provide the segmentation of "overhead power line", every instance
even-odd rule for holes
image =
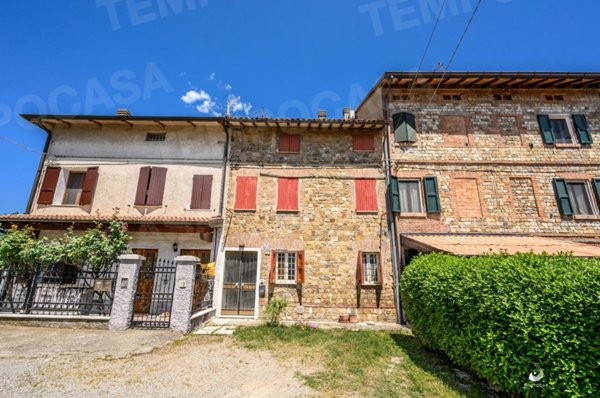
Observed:
[[[0,140],[7,142],[20,148],[30,152],[38,154],[42,154],[43,152],[37,149],[15,141],[5,136],[1,135],[0,136]]]
[[[454,59],[468,31],[481,4],[483,0],[478,0],[478,1],[470,17],[460,38],[449,60],[444,69],[442,76],[439,81],[428,103],[431,103],[437,92],[442,82]]]
[[[421,58],[418,66],[408,94],[410,96],[416,82],[418,75],[421,70],[424,60],[428,52],[438,25],[442,14],[448,0],[444,0],[440,7],[437,17],[431,32],[427,43],[424,51]]]

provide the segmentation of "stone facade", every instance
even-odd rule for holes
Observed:
[[[600,244],[600,214],[591,179],[600,176],[600,98],[596,89],[532,89],[500,90],[482,89],[440,90],[431,101],[432,89],[414,89],[407,100],[408,90],[392,89],[387,95],[389,115],[398,112],[414,113],[416,119],[417,141],[413,143],[394,143],[393,130],[390,136],[392,172],[400,178],[421,178],[427,175],[437,176],[442,214],[400,215],[396,220],[399,234],[421,232],[470,233],[512,233],[557,236]],[[590,145],[580,144],[575,133],[572,144],[544,144],[537,118],[538,114],[561,115],[585,114],[594,142]],[[553,178],[586,180],[595,210],[595,215],[577,216],[564,216],[560,214],[552,182]],[[372,106],[363,106],[365,110],[372,112]]]
[[[299,154],[278,153],[278,128],[247,128],[232,130],[231,162],[227,215],[224,221],[223,247],[233,249],[237,247],[259,248],[260,262],[260,278],[266,286],[266,296],[258,301],[261,312],[271,296],[287,296],[292,303],[287,314],[288,318],[337,320],[338,315],[350,312],[358,314],[360,320],[396,320],[392,287],[393,281],[387,230],[385,195],[386,187],[382,165],[383,159],[383,129],[335,129],[319,128],[285,131],[301,135],[301,149]],[[269,282],[269,276],[272,250],[304,251],[305,281],[301,284],[288,285]],[[381,288],[359,287],[357,281],[358,251],[379,252],[383,270],[383,284]],[[256,211],[235,211],[236,181],[237,176],[254,176],[258,178]],[[278,177],[298,177],[298,212],[277,212],[277,185]],[[362,213],[356,211],[355,178],[376,179],[377,212]],[[357,152],[352,149],[352,134],[374,134],[376,142],[374,151]],[[296,315],[297,305],[303,305],[303,315]]]

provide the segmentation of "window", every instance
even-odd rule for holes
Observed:
[[[298,178],[278,178],[277,208],[277,211],[298,211]]]
[[[84,181],[86,173],[82,172],[69,172],[65,192],[63,199],[63,204],[79,204],[79,203],[83,189]]]
[[[568,193],[572,206],[574,214],[581,215],[591,215],[595,214],[594,209],[592,203],[591,197],[586,181],[567,181],[567,189]]]
[[[376,179],[356,179],[355,182],[356,208],[356,212],[378,212],[377,199]]]
[[[399,180],[398,182],[400,201],[400,213],[422,213],[421,185],[419,180]]]
[[[564,100],[564,96],[562,95],[545,95],[545,99],[548,101],[562,101]]]
[[[380,274],[379,257],[379,253],[362,253],[363,271],[364,279],[362,284],[379,284],[381,280]]]
[[[408,95],[393,95],[392,98],[395,101],[407,101],[411,99],[412,98]]]
[[[166,179],[167,169],[159,167],[151,167],[142,167],[139,174],[138,185],[136,193],[135,204],[137,206],[162,206],[163,199]]]
[[[202,209],[206,210],[210,209],[211,203],[211,199],[212,183],[213,175],[194,175],[193,178],[192,192],[192,196],[190,205],[190,209]]]
[[[395,142],[416,142],[416,124],[415,115],[411,113],[405,112],[399,112],[392,115],[394,130],[394,138]]]
[[[575,142],[574,138],[576,134],[581,144],[592,144],[592,135],[589,129],[586,117],[585,115],[537,115],[539,125],[544,144],[570,144]]]
[[[157,133],[148,132],[146,135],[146,141],[151,142],[161,142],[165,141],[166,137],[166,133],[162,132],[155,132]]]
[[[276,254],[276,283],[296,283],[297,252],[285,252],[277,251]]]
[[[370,134],[357,134],[353,136],[353,151],[374,151],[375,147],[374,139],[374,135]]]
[[[256,210],[257,182],[257,177],[238,176],[236,180],[236,191],[235,204],[234,206],[236,210]]]
[[[554,139],[556,143],[572,143],[573,141],[571,136],[570,127],[567,121],[567,118],[561,117],[556,117],[550,116],[550,122],[551,128],[554,135]]]
[[[462,100],[462,96],[460,95],[443,95],[443,100],[448,101],[458,101]]]
[[[494,94],[493,96],[494,100],[499,101],[501,100],[508,101],[512,100],[512,95],[508,95]]]
[[[300,153],[300,135],[296,134],[291,134],[279,133],[279,152],[286,153]]]

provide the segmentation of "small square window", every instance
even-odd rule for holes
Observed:
[[[83,185],[85,177],[86,172],[69,172],[67,182],[63,199],[63,204],[78,204],[80,200],[83,189]]]
[[[400,200],[400,213],[421,213],[423,210],[422,198],[421,189],[421,184],[420,180],[399,180],[398,184]]]
[[[448,101],[452,99],[453,98],[449,95],[443,95],[443,100],[447,100]]]
[[[148,132],[146,135],[146,141],[151,142],[162,142],[166,140],[166,133],[162,132],[154,133]]]
[[[564,100],[564,96],[562,95],[558,95],[554,96],[554,99],[557,101],[562,101]]]
[[[411,99],[412,98],[408,95],[393,95],[392,98],[395,101],[407,101]]]
[[[554,99],[555,98],[551,95],[545,95],[545,99],[548,101],[553,101]]]
[[[379,253],[375,253],[363,252],[362,255],[363,279],[362,283],[365,285],[376,285],[381,283],[380,264]]]
[[[297,263],[297,252],[278,251],[275,253],[276,257],[276,283],[289,284],[296,283]]]
[[[462,99],[461,95],[452,95],[452,100],[458,101],[462,100]]]
[[[494,100],[502,100],[502,95],[496,94],[493,95]]]
[[[596,214],[596,209],[594,208],[592,199],[590,194],[590,190],[587,182],[583,181],[566,181],[567,186],[567,190],[573,209],[573,213],[577,215],[592,215]]]

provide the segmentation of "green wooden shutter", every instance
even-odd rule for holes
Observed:
[[[553,144],[555,141],[550,122],[550,118],[546,115],[537,115],[539,126],[542,133],[542,137],[545,144]]]
[[[568,194],[566,181],[564,179],[554,178],[553,183],[559,207],[561,214],[566,215],[573,215],[573,208]]]
[[[594,178],[592,181],[594,188],[599,207],[600,207],[600,178]]]
[[[433,176],[424,177],[424,185],[427,213],[441,213],[441,208],[440,204],[438,186],[437,181],[437,177]]]
[[[400,212],[400,198],[398,182],[398,178],[394,176],[391,176],[389,189],[392,209],[392,212]]]
[[[414,114],[409,113],[405,112],[400,112],[392,115],[393,122],[394,126],[394,132],[395,142],[416,142],[416,123]]]
[[[580,143],[583,144],[592,144],[592,137],[589,131],[587,121],[585,115],[573,115],[572,117],[575,124]]]

